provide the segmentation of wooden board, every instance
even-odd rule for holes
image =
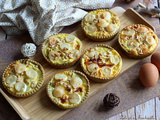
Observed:
[[[69,112],[71,110],[63,110],[59,108],[56,107],[49,99],[46,93],[46,85],[53,75],[58,72],[62,71],[65,69],[55,69],[50,66],[43,58],[41,53],[39,53],[31,59],[35,60],[42,64],[43,65],[45,72],[45,80],[44,84],[40,90],[34,95],[30,97],[26,98],[15,98],[10,95],[1,89],[0,90],[2,94],[12,106],[20,116],[23,119],[57,119]],[[117,43],[117,36],[113,39],[111,41],[103,42],[94,42],[85,37],[83,33],[81,28],[79,28],[79,29],[73,32],[72,34],[76,36],[82,41],[83,45],[83,49],[86,49],[94,46],[98,44],[106,44],[111,46],[117,50],[120,54],[122,58],[123,63],[122,68],[120,75],[140,61],[141,60],[137,60],[129,58],[122,54]],[[121,24],[121,29],[130,24],[134,24],[136,23],[143,24],[148,26],[152,29],[154,30],[154,28],[145,20],[138,14],[132,9],[129,9],[125,11],[122,7],[116,7],[110,10],[115,13],[119,16]],[[97,83],[90,81],[91,85],[91,87],[90,96],[97,92],[105,86],[111,82],[105,83]],[[79,62],[75,65],[65,70],[71,70],[74,69],[82,71]]]

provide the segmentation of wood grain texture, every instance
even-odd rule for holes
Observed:
[[[155,100],[155,113],[156,111],[155,118],[158,120],[160,120],[160,114],[159,116],[160,112],[160,97],[156,97]]]
[[[156,116],[155,118],[155,100],[153,99],[149,101],[147,101],[147,102],[140,105],[136,106],[136,119],[148,119],[155,120]],[[151,111],[153,112],[150,112]]]
[[[127,114],[128,112],[127,116],[128,114],[128,120],[134,120],[135,118],[135,107],[130,108],[132,109],[127,110]]]

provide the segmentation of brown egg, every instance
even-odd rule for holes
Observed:
[[[155,65],[157,65],[155,66],[159,69],[157,70],[160,70],[160,52],[155,52],[151,57],[151,62]]]
[[[157,68],[154,64],[150,63],[145,63],[147,64],[142,65],[139,71],[139,77],[142,84],[146,87],[150,87],[154,86],[157,82],[159,78],[159,72]]]

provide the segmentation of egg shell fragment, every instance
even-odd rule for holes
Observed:
[[[153,87],[157,82],[159,78],[159,72],[157,68],[154,64],[150,63],[145,63],[147,64],[142,65],[139,71],[139,78],[142,84],[146,87]]]

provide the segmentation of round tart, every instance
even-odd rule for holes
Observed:
[[[78,71],[72,70],[74,71],[65,71],[55,74],[49,82],[47,86],[47,93],[50,99],[53,103],[59,107],[64,109],[77,107],[78,106],[80,105],[88,98],[89,92],[90,87],[89,82],[86,76],[82,73]]]
[[[72,66],[73,64],[77,62],[81,55],[82,44],[80,40],[76,37],[74,35],[62,33],[60,34],[53,35],[47,38],[44,42],[42,46],[42,53],[44,57],[53,67],[60,68],[64,68]]]
[[[153,31],[152,29],[144,25],[138,24],[133,24],[135,25],[130,25],[122,29],[119,35],[119,37],[118,41],[120,46],[126,55],[132,58],[143,58],[147,56],[148,56],[153,53],[157,46],[159,41],[157,36]]]
[[[82,29],[87,37],[95,41],[105,41],[110,39],[114,37],[117,33],[119,29],[120,25],[120,21],[117,15],[109,10],[107,9],[100,9],[98,10],[92,11],[85,15],[82,21],[81,20],[81,25]]]
[[[8,92],[14,96],[19,97],[27,97],[35,93],[40,89],[43,84],[44,78],[44,71],[41,65],[35,61],[28,59],[22,59],[17,61],[16,61],[10,64],[5,70],[2,76],[2,83],[4,87]]]
[[[122,61],[121,57],[117,51],[111,47],[106,45],[102,45],[104,44],[100,45],[97,45],[96,47],[88,49],[84,54],[81,59],[81,66],[83,70],[87,75],[89,78],[95,81],[100,82],[106,82],[116,77],[119,73],[121,69],[122,65]]]

